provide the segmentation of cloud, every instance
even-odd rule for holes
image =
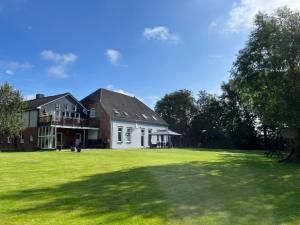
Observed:
[[[155,40],[162,41],[174,44],[177,44],[181,42],[181,40],[178,34],[174,33],[171,33],[168,27],[160,26],[156,26],[158,27],[149,28],[145,28],[143,34],[144,38],[147,40]]]
[[[300,0],[240,0],[239,2],[234,4],[230,12],[229,13],[229,17],[226,24],[226,31],[233,32],[237,32],[244,29],[250,29],[253,25],[254,20],[255,16],[259,11],[267,13],[271,13],[275,10],[281,7],[285,7],[286,6],[292,9],[300,9]]]
[[[116,88],[115,89],[114,85],[110,84],[106,86],[107,89],[112,91],[116,92],[129,96],[133,97],[136,96],[132,93],[126,91],[122,89]]]
[[[17,72],[28,70],[33,68],[34,66],[34,65],[28,62],[22,62],[12,61],[0,60],[0,67],[4,70],[6,74],[11,75],[15,74]]]
[[[14,73],[14,71],[8,69],[4,71],[6,72],[5,73],[9,75],[13,75]]]
[[[108,60],[114,65],[118,65],[119,62],[122,56],[122,54],[118,51],[114,49],[108,49],[105,54]]]
[[[36,95],[34,94],[31,94],[23,96],[24,100],[31,100],[36,98]]]
[[[42,59],[53,63],[54,64],[46,68],[46,72],[50,75],[56,78],[67,78],[68,76],[67,72],[68,68],[68,66],[76,61],[78,57],[73,53],[68,53],[64,54],[56,53],[51,50],[45,50],[40,53]]]

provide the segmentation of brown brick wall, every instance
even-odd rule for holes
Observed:
[[[16,139],[15,141],[11,140],[11,144],[7,143],[7,137],[0,137],[0,151],[31,151],[37,148],[37,128],[35,127],[33,128],[27,128],[23,131],[24,139],[24,143],[20,143],[20,137],[16,137]],[[31,143],[30,139],[30,135],[34,136],[33,137],[33,141]]]

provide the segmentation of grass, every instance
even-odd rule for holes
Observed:
[[[300,224],[300,166],[296,164],[279,164],[262,156],[262,153],[207,150],[175,150],[110,150],[84,151],[80,153],[62,152],[2,153],[0,153],[0,225],[60,225],[137,224],[157,225],[162,224],[229,224]]]

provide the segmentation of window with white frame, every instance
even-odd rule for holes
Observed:
[[[55,110],[60,110],[60,108],[61,108],[59,103],[55,103]]]
[[[11,137],[7,137],[7,143],[10,144],[11,142]]]
[[[126,130],[126,135],[125,133],[126,138],[126,142],[128,143],[131,143],[132,139],[132,128],[130,127],[129,126]]]
[[[73,111],[75,111],[76,113],[77,109],[77,105],[73,105]]]
[[[118,142],[122,142],[123,140],[123,127],[118,127],[118,131],[117,135],[118,139],[117,138]]]
[[[33,135],[31,133],[29,140],[31,142],[33,142]]]
[[[91,118],[95,118],[96,116],[96,112],[95,108],[91,108],[90,111],[90,116]]]

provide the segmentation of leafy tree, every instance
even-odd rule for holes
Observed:
[[[17,90],[16,90],[11,86],[9,84],[5,83],[6,84],[0,85],[0,136],[5,136],[16,137],[19,133],[22,127],[22,113],[24,109],[25,105],[21,93]]]
[[[282,8],[271,15],[260,13],[256,16],[255,27],[250,36],[245,48],[240,51],[232,69],[232,77],[236,82],[239,92],[245,101],[252,107],[253,111],[257,114],[264,125],[268,125],[284,127],[299,131],[300,129],[300,67],[300,15],[299,11],[292,11],[286,8]]]
[[[257,149],[259,146],[259,141],[257,135],[257,131],[255,125],[256,117],[251,111],[248,105],[243,102],[232,80],[227,83],[223,83],[221,87],[222,91],[220,98],[223,110],[222,119],[226,137],[231,146],[232,147],[242,149]]]
[[[190,128],[192,119],[196,113],[195,102],[191,92],[187,90],[180,90],[167,94],[160,100],[156,103],[155,110],[158,114],[160,114],[165,121],[169,124],[171,130],[181,133],[184,137],[186,144],[188,144]]]
[[[205,91],[199,91],[198,98],[196,102],[198,111],[196,116],[195,116],[192,121],[191,138],[192,136],[193,145],[207,147],[228,147],[225,135],[221,118],[223,114],[223,109],[218,97],[214,95],[209,94]]]

